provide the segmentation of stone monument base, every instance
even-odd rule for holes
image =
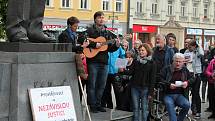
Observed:
[[[71,86],[71,90],[73,95],[75,109],[78,121],[83,121],[82,117],[80,100],[79,95],[78,80],[77,80],[75,60],[74,57],[75,53],[71,52],[72,49],[70,44],[48,44],[16,43],[0,43],[0,105],[0,121],[32,121],[32,115],[28,93],[29,88],[47,87],[60,86]]]

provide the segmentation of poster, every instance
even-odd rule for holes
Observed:
[[[33,117],[33,121],[77,121],[77,119],[75,111],[73,99],[70,86],[59,86],[57,87],[37,88],[35,88],[29,89],[29,94],[31,106]]]

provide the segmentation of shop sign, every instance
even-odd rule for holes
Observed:
[[[202,35],[202,29],[187,29],[187,34],[194,35]]]
[[[60,25],[43,25],[43,30],[54,30],[52,31],[59,30],[63,30],[67,27],[66,26]]]
[[[108,30],[112,32],[117,35],[118,33],[119,35],[118,30],[120,29],[116,28],[106,28],[106,30]]]
[[[147,26],[137,25],[133,25],[133,32],[142,33],[153,33],[157,32],[157,26]]]
[[[204,30],[204,35],[215,35],[215,30]]]
[[[117,31],[119,29],[115,28],[106,28],[106,30],[113,31]]]

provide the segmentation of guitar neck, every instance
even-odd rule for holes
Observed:
[[[115,41],[115,39],[107,40],[103,37],[99,37],[95,39],[91,38],[89,38],[87,39],[91,42],[101,43],[103,45],[108,45],[110,43],[114,43]]]

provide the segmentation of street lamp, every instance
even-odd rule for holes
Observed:
[[[113,16],[109,16],[109,20],[111,20],[112,27],[112,31],[114,31],[114,26],[115,20],[118,20],[118,16],[115,16],[115,12],[113,10],[112,15]]]

